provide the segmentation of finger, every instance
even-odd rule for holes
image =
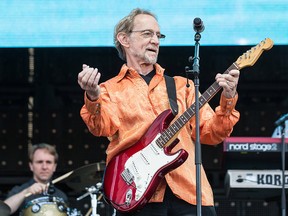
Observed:
[[[82,71],[78,73],[78,83],[80,81],[81,82],[82,81],[84,76],[86,75],[87,71],[90,67],[88,65],[84,64],[82,66]]]
[[[91,88],[92,86],[92,88],[98,85],[97,77],[98,71],[98,70],[96,67],[95,69],[89,70],[87,73],[86,82],[86,86]]]
[[[229,74],[234,77],[239,77],[240,73],[240,71],[238,70],[233,70],[229,71]]]
[[[232,78],[233,77],[229,76],[226,74],[217,74],[215,80],[216,78],[216,82],[217,80],[218,84],[222,85],[220,84],[224,84],[228,81],[232,81]],[[228,77],[232,77],[231,78],[230,78]]]
[[[231,86],[230,81],[226,80],[222,80],[224,81],[220,81],[219,84],[221,86],[224,88],[228,89],[229,88],[230,90]]]
[[[89,67],[88,65],[84,64],[82,65],[82,69],[86,69],[84,68]]]
[[[96,87],[98,84],[101,77],[101,73],[98,71],[95,77],[93,82],[92,87]]]
[[[50,183],[49,183],[46,185],[45,186],[43,189],[43,193],[48,193],[48,191]]]
[[[230,77],[228,80],[229,81],[233,83],[232,87],[233,86],[234,87],[238,84],[240,72],[239,70],[233,70],[229,73]]]
[[[31,193],[34,194],[38,194],[42,193],[42,187],[37,186],[32,188],[31,189]]]
[[[232,81],[233,78],[232,77],[230,74],[222,74],[218,73],[215,78],[217,80],[219,81],[217,82],[222,82],[220,81],[225,82],[226,80],[231,81]]]
[[[217,73],[215,77],[216,80],[220,78],[221,78],[222,74],[218,73]]]
[[[235,77],[230,74],[225,74],[225,77],[224,75],[222,79],[224,79],[221,81],[228,83],[226,84],[231,83],[233,85],[235,85],[233,84],[237,82],[237,77]]]
[[[228,80],[226,80],[226,84],[228,88],[233,89],[234,84],[232,84],[234,83]]]
[[[219,85],[220,86],[224,88],[225,89],[230,90],[234,88],[234,84],[233,81],[228,80],[227,78],[221,78],[223,77],[219,78],[218,77],[217,81]]]
[[[83,69],[83,71],[78,74],[78,80],[81,84],[80,85],[82,88],[88,85],[89,85],[89,81],[91,84],[91,79],[94,80],[94,73],[93,75],[94,68],[86,67],[87,68]],[[96,71],[97,73],[97,70]]]

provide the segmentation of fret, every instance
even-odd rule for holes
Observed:
[[[172,128],[170,127],[168,128],[166,129],[168,130],[166,130],[168,134],[168,137],[171,138],[172,138],[174,133],[170,130]]]
[[[210,92],[211,90],[209,89],[211,88],[207,89],[206,93],[210,96],[211,96]]]
[[[165,142],[167,142],[169,139],[169,137],[167,133],[167,128],[164,132],[163,130],[162,137]]]
[[[202,95],[199,99],[202,100],[203,98],[204,101],[208,101],[209,97],[209,94],[205,92],[203,95],[202,93]],[[200,98],[201,98],[201,99],[200,99]]]
[[[183,123],[186,123],[188,121],[186,117],[184,116],[185,112],[184,114],[180,116],[180,121],[181,119]]]
[[[155,141],[160,141],[158,142],[157,143],[157,145],[160,147],[158,148],[162,148],[166,143],[163,139],[163,137],[161,136]]]
[[[188,115],[192,117],[195,113],[195,105],[194,103],[191,107],[190,105],[190,109],[189,107],[186,112],[190,114]]]
[[[192,117],[193,113],[192,112],[192,116],[188,111],[186,112],[183,113],[183,114],[188,120]]]
[[[168,133],[166,133],[168,138],[169,138],[169,141],[173,136],[173,132],[172,134],[170,128],[171,127],[167,128],[166,132]]]
[[[185,117],[186,121],[186,124],[191,117],[191,114],[190,116],[188,112],[184,112],[183,115]]]
[[[156,142],[155,140],[157,146],[160,148],[161,148],[165,145],[162,145],[160,141],[162,140],[161,137],[161,135],[157,140],[156,138]]]
[[[204,98],[202,97],[200,98],[199,99],[199,107],[202,107],[203,105],[206,101],[202,99]]]
[[[170,126],[175,130],[173,131],[178,132],[180,128],[175,125],[177,124],[174,123]]]
[[[210,88],[211,89],[210,93],[211,92],[213,96],[216,92],[217,87],[215,88],[214,88],[213,84]],[[213,90],[213,91],[212,92],[212,90]]]
[[[175,124],[179,125],[177,127],[179,130],[182,126],[180,122],[179,121],[181,120],[177,119],[174,124],[177,125]]]
[[[170,129],[173,131],[174,135],[177,131],[177,127],[176,130],[173,123],[170,127]]]

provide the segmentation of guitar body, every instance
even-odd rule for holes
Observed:
[[[123,151],[111,159],[106,168],[104,178],[103,186],[105,199],[116,209],[121,212],[131,212],[141,208],[150,200],[160,182],[168,172],[178,167],[185,162],[189,154],[184,150],[180,150],[173,154],[170,153],[173,147],[178,143],[178,139],[174,140],[171,145],[162,147],[157,144],[156,141],[162,131],[168,127],[174,116],[170,110],[166,110],[157,117],[142,138],[131,147]]]

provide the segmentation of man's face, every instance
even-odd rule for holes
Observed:
[[[155,18],[149,15],[144,14],[140,14],[135,17],[133,29],[129,37],[129,46],[126,51],[127,55],[127,61],[135,62],[139,63],[152,64],[156,64],[159,51],[159,40],[158,36],[160,35],[160,31],[158,23]]]
[[[54,156],[49,153],[46,149],[37,149],[34,154],[33,161],[29,163],[30,169],[33,173],[33,176],[36,182],[47,183],[51,180],[52,176],[56,169],[57,165],[55,162],[55,160]]]

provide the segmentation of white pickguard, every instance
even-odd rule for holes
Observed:
[[[125,165],[125,169],[129,174],[129,175],[133,176],[133,181],[135,184],[136,188],[135,201],[139,200],[143,195],[157,171],[164,166],[169,163],[176,159],[180,153],[173,155],[166,155],[164,152],[164,148],[158,146],[155,141],[162,134],[158,134],[151,143],[141,150],[134,154],[126,161]]]

